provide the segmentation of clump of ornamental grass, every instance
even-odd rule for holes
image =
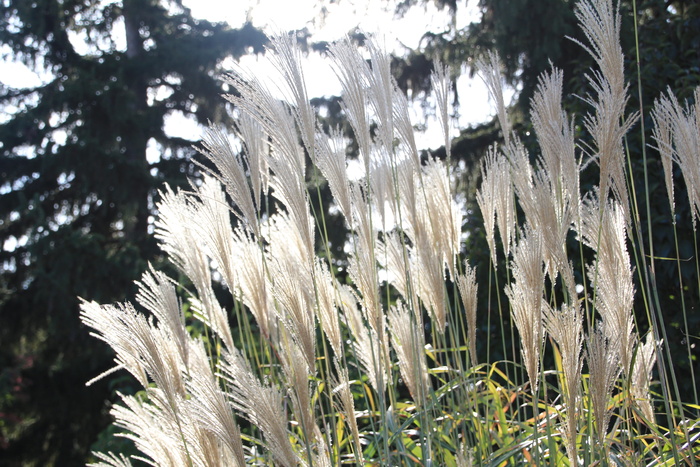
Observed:
[[[541,151],[532,157],[513,130],[502,94],[498,57],[494,54],[478,65],[497,106],[504,142],[491,148],[481,166],[482,184],[475,197],[483,217],[492,270],[507,271],[498,310],[509,316],[519,340],[511,361],[489,362],[478,354],[477,275],[462,244],[463,207],[456,202],[450,146],[450,70],[437,63],[432,81],[448,156],[444,160],[418,153],[407,100],[390,74],[389,57],[371,41],[361,49],[347,39],[331,45],[328,54],[343,90],[343,110],[353,132],[348,137],[336,128],[324,134],[308,99],[299,45],[288,35],[273,37],[268,55],[280,74],[281,101],[254,76],[238,69],[226,79],[238,93],[225,97],[237,108],[233,136],[213,125],[205,134],[199,150],[210,163],[188,190],[162,190],[154,235],[185,281],[180,285],[161,272],[149,269],[138,283],[137,305],[82,303],[82,321],[115,351],[115,370],[128,370],[144,390],[111,409],[117,425],[142,454],[137,459],[152,465],[461,465],[648,465],[697,464],[699,429],[674,393],[661,331],[652,325],[644,336],[632,313],[636,300],[650,300],[649,282],[636,283],[629,248],[639,248],[635,197],[629,194],[623,138],[638,117],[626,109],[628,85],[624,81],[619,12],[610,0],[582,0],[576,12],[597,68],[588,74],[590,112],[582,118],[591,140],[576,140],[573,119],[561,109],[564,74],[555,68],[543,75],[533,99],[531,117]],[[670,92],[657,100],[654,135],[666,172],[667,190],[673,207],[673,164],[684,174],[695,222],[698,211],[699,88],[695,105],[683,107]],[[310,169],[327,181],[335,206],[348,231],[346,263],[330,254],[324,213],[312,210],[314,194],[308,182]],[[347,151],[351,137],[356,144],[362,175],[349,178]],[[96,466],[129,466],[132,462],[123,455],[96,453]],[[598,167],[599,184],[583,194],[580,173]],[[229,294],[234,309],[224,309],[215,291],[219,285]],[[579,251],[571,251],[567,238],[578,238]]]

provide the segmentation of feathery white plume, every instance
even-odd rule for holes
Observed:
[[[608,327],[603,322],[599,322],[593,331],[589,333],[586,345],[586,357],[589,369],[589,395],[595,419],[596,426],[597,440],[600,446],[604,446],[612,408],[609,402],[612,396],[612,392],[615,381],[619,375],[621,370],[619,354],[619,340],[609,337],[609,332],[604,328]]]
[[[544,332],[542,318],[544,275],[541,234],[533,230],[526,229],[521,235],[513,250],[512,275],[515,281],[506,287],[505,292],[510,301],[511,313],[520,336],[522,355],[531,385],[531,393],[536,394],[538,390],[539,376],[540,351],[544,338]]]
[[[444,140],[444,144],[448,162],[451,158],[451,142],[449,112],[449,97],[452,90],[452,85],[450,79],[450,67],[444,65],[439,61],[435,61],[431,76],[431,86],[435,95],[437,111],[437,116],[443,132]]]
[[[477,297],[478,285],[476,281],[476,271],[465,262],[464,267],[464,273],[457,275],[455,282],[456,282],[461,299],[465,312],[467,324],[468,342],[472,365],[476,365],[478,362],[476,347],[476,319]]]
[[[637,345],[630,387],[633,396],[636,404],[640,409],[649,424],[655,423],[654,411],[649,392],[649,386],[651,382],[653,369],[656,362],[656,343],[654,340],[654,333],[650,331],[644,343],[640,342]]]
[[[683,108],[669,89],[668,96],[661,96],[655,103],[653,114],[655,124],[654,135],[661,153],[665,171],[667,188],[672,210],[673,206],[672,160],[679,166],[685,180],[691,209],[694,229],[700,214],[700,86],[694,92],[695,103]]]
[[[203,147],[199,149],[200,153],[207,157],[217,168],[219,173],[214,176],[224,184],[229,195],[240,212],[236,210],[233,211],[241,221],[257,235],[259,234],[257,218],[258,214],[241,156],[232,146],[230,141],[221,128],[211,125],[206,131],[202,143]]]
[[[302,66],[302,53],[298,43],[292,34],[279,34],[269,38],[272,45],[271,61],[283,76],[290,91],[295,105],[294,114],[298,124],[303,142],[312,159],[314,159],[314,137],[316,125],[315,113],[310,104]]]
[[[166,191],[161,194],[162,199],[157,205],[159,216],[155,224],[155,236],[160,241],[161,247],[169,256],[171,260],[193,283],[197,293],[197,297],[192,297],[192,303],[196,305],[201,317],[222,340],[228,348],[233,348],[233,340],[227,316],[216,298],[212,288],[210,264],[194,229],[197,224],[196,217],[199,202],[181,192],[175,193],[167,186]]]
[[[480,75],[486,86],[491,97],[495,100],[498,118],[506,145],[509,144],[511,136],[511,125],[507,113],[503,93],[503,80],[500,69],[500,60],[498,54],[490,51],[488,54],[488,59],[482,59],[478,60],[476,65]]]
[[[624,163],[625,157],[622,139],[638,118],[637,112],[625,117],[624,112],[628,100],[627,87],[624,81],[624,58],[620,42],[620,24],[621,20],[618,7],[613,7],[613,0],[585,0],[577,3],[575,13],[581,27],[590,45],[589,47],[576,40],[595,60],[601,70],[586,76],[595,94],[584,99],[593,107],[594,113],[586,115],[584,122],[587,129],[593,137],[597,146],[594,153],[589,155],[592,161],[597,162],[600,170],[600,197],[605,200],[610,193],[619,201],[628,218],[629,199],[625,176]]]
[[[425,358],[425,345],[423,333],[423,328],[419,326],[419,320],[414,316],[418,313],[413,312],[400,301],[396,306],[392,307],[388,314],[391,333],[391,341],[397,357],[400,372],[413,400],[418,406],[422,405],[427,395],[428,376]]]
[[[315,151],[316,157],[314,162],[328,182],[332,195],[349,226],[352,221],[352,213],[350,203],[349,183],[346,164],[346,143],[339,129],[331,130],[330,136],[323,134],[317,133],[315,141],[316,147]]]
[[[236,351],[225,353],[220,364],[220,375],[224,382],[226,393],[233,408],[240,411],[241,415],[261,429],[271,453],[280,465],[291,467],[297,466],[301,461],[291,444],[287,426],[288,418],[284,408],[284,398],[279,390],[268,385],[263,385],[253,373],[245,359]]]
[[[630,375],[633,350],[637,339],[633,319],[633,306],[635,290],[633,279],[633,272],[627,248],[627,237],[625,213],[619,203],[611,201],[603,205],[594,193],[585,199],[582,208],[581,238],[584,243],[596,251],[596,264],[587,266],[589,279],[596,288],[596,300],[594,304],[604,321],[606,330],[612,338],[619,342],[620,359],[626,376]]]
[[[341,105],[352,128],[359,147],[360,155],[364,163],[365,172],[369,173],[371,145],[370,118],[368,110],[369,99],[368,92],[368,78],[370,74],[369,66],[360,54],[356,46],[352,45],[348,37],[329,46],[329,55],[333,61],[335,72],[341,84],[342,90],[342,101]]]
[[[237,133],[245,148],[243,156],[247,166],[256,207],[258,211],[262,208],[262,194],[267,192],[269,187],[269,170],[267,162],[267,154],[269,150],[266,136],[261,125],[249,114],[244,112],[236,120],[235,125]]]

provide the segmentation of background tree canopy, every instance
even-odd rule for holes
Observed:
[[[97,0],[5,0],[0,7],[2,53],[43,72],[44,80],[39,86],[14,88],[2,85],[0,92],[3,117],[0,126],[0,264],[0,457],[10,464],[71,465],[84,462],[99,433],[109,424],[108,407],[115,390],[129,391],[129,380],[106,379],[86,389],[83,383],[111,367],[111,354],[78,323],[78,296],[105,304],[133,297],[133,284],[150,261],[158,261],[158,250],[149,232],[154,196],[164,182],[181,186],[196,170],[190,161],[192,141],[165,134],[163,118],[177,111],[201,122],[221,120],[225,115],[217,73],[223,59],[262,51],[266,36],[248,24],[237,30],[226,25],[195,19],[179,0],[125,0],[108,4]],[[570,0],[480,0],[478,21],[457,30],[456,25],[443,31],[427,31],[419,48],[393,60],[398,84],[418,97],[428,94],[432,61],[437,58],[452,66],[455,79],[488,51],[495,49],[503,60],[505,79],[520,91],[511,113],[521,130],[527,131],[528,107],[540,73],[554,65],[564,70],[564,96],[584,95],[586,87],[584,73],[591,66],[590,57],[565,35],[580,39]],[[632,84],[630,108],[639,108],[639,94],[646,109],[668,85],[684,100],[700,82],[700,7],[695,1],[625,0],[623,4],[623,46],[628,62],[625,70]],[[501,138],[495,120],[464,130],[453,141],[453,157],[473,169],[486,148]],[[678,314],[672,314],[679,291],[662,288],[674,347],[684,340]],[[473,263],[488,264],[486,243],[470,221]],[[637,131],[628,139],[636,170],[640,170],[643,143]],[[636,90],[637,71],[633,20],[636,7],[640,49],[641,95]],[[666,227],[653,232],[670,250],[657,255],[672,256],[671,222]],[[388,1],[399,15],[429,0]],[[565,97],[568,110],[582,116],[588,109],[578,97]],[[433,0],[454,15],[467,5],[462,0]],[[667,200],[653,196],[652,216],[667,215]],[[681,249],[693,253],[692,231],[684,231]],[[697,364],[679,351],[678,372]],[[327,105],[332,117],[340,112],[336,99],[314,102]],[[655,154],[647,161],[658,174],[662,170]],[[660,263],[659,281],[673,273]],[[697,283],[690,266],[685,283]],[[687,201],[677,214],[690,216]],[[149,145],[160,157],[146,158]],[[469,215],[480,215],[472,200]],[[487,283],[488,266],[479,269]],[[696,317],[690,328],[697,331],[699,322]],[[696,292],[687,298],[698,305]],[[343,250],[339,239],[334,248]]]

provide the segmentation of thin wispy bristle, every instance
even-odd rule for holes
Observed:
[[[543,308],[543,313],[545,328],[554,341],[558,348],[561,356],[563,373],[561,388],[563,401],[566,408],[565,427],[566,448],[571,465],[578,465],[576,442],[578,433],[577,429],[581,390],[581,377],[583,364],[582,349],[584,337],[583,330],[583,315],[577,305],[563,305],[561,310],[555,310],[548,305]]]
[[[173,337],[183,363],[187,368],[189,360],[189,337],[185,328],[185,320],[182,308],[182,304],[178,297],[174,286],[169,278],[161,272],[156,271],[151,268],[142,275],[141,282],[137,282],[138,290],[136,301],[153,315],[162,327],[166,328]]]
[[[402,142],[404,151],[408,154],[409,159],[416,167],[420,167],[420,156],[416,141],[414,128],[410,118],[409,103],[407,96],[395,86],[393,93],[394,122],[396,131],[401,142]]]
[[[100,461],[98,462],[87,464],[88,467],[132,467],[131,461],[120,452],[118,456],[112,452],[105,454],[98,452],[91,453]]]
[[[315,266],[316,296],[316,300],[318,312],[318,319],[324,332],[329,341],[336,356],[343,355],[343,336],[341,331],[338,311],[336,305],[338,294],[337,288],[338,286],[337,282],[330,272],[326,264],[319,261]]]
[[[258,122],[247,113],[242,113],[236,121],[236,127],[237,133],[245,148],[243,158],[246,162],[247,166],[256,207],[258,210],[262,210],[262,194],[267,192],[269,187],[269,170],[267,162],[267,156],[269,149],[266,137],[262,127]]]
[[[360,293],[364,310],[368,314],[370,326],[381,336],[383,333],[384,311],[379,299],[379,288],[377,278],[375,250],[375,237],[370,218],[370,214],[366,197],[359,185],[353,184],[351,188],[351,197],[354,215],[353,215],[356,237],[354,252],[349,261],[348,271],[353,282]]]
[[[354,341],[352,345],[354,353],[357,357],[361,366],[364,371],[371,386],[376,392],[381,394],[385,390],[390,378],[391,370],[391,364],[389,358],[388,334],[386,331],[386,319],[382,315],[383,321],[380,325],[380,329],[381,335],[372,328],[364,327],[358,328],[357,332],[353,332]]]
[[[675,203],[673,177],[673,164],[674,156],[672,120],[673,116],[669,99],[662,95],[659,99],[655,101],[651,116],[653,123],[653,137],[657,144],[657,148],[661,157],[661,161],[664,172],[664,178],[672,216],[675,223]]]
[[[310,379],[313,375],[313,365],[309,366],[304,357],[303,350],[298,346],[294,340],[283,340],[284,351],[281,355],[281,366],[286,378],[288,393],[291,397],[294,415],[301,428],[304,438],[307,443],[315,443],[319,441],[317,438],[317,427],[314,418],[314,408],[312,404]],[[318,437],[322,440],[322,436]]]
[[[348,425],[352,434],[355,451],[355,457],[360,463],[364,465],[363,452],[355,410],[354,400],[351,389],[351,383],[347,369],[340,361],[336,359],[334,365],[338,374],[338,378],[331,377],[332,392],[334,396],[334,402]]]
[[[460,239],[462,223],[462,211],[453,198],[448,169],[442,161],[430,158],[422,168],[422,176],[418,179],[422,183],[421,194],[418,198],[420,212],[424,213],[426,228],[430,241],[441,256],[452,277],[455,277],[455,260],[460,251]]]
[[[300,262],[292,255],[280,249],[267,260],[271,278],[273,295],[277,304],[275,310],[278,319],[285,327],[302,350],[305,359],[309,368],[313,368],[316,356],[316,348],[315,327],[316,319],[314,305],[313,275],[307,269],[305,264]]]
[[[235,246],[232,259],[236,267],[236,274],[239,279],[237,283],[236,295],[251,312],[262,332],[264,337],[270,339],[275,322],[272,312],[271,300],[265,268],[264,255],[260,244],[253,240],[248,233],[237,228],[234,233]]]
[[[189,373],[189,377],[186,382],[190,396],[188,400],[193,418],[206,430],[214,434],[221,444],[227,447],[230,453],[230,461],[232,465],[242,467],[246,465],[240,431],[227,400],[226,395],[219,386],[213,374],[201,341],[195,348],[198,356],[196,360],[199,364]]]
[[[576,158],[575,152],[576,144],[574,138],[574,118],[568,119],[562,108],[563,72],[553,67],[551,73],[544,73],[539,79],[537,89],[531,103],[531,120],[536,133],[541,150],[540,162],[552,184],[552,191],[559,212],[563,212],[569,205],[574,212],[574,222],[579,223],[580,191],[580,182],[579,177],[580,163]]]
[[[233,258],[235,246],[232,234],[231,211],[220,183],[214,177],[204,176],[201,185],[192,184],[193,195],[190,217],[199,221],[193,225],[196,235],[204,241],[207,255],[213,260],[215,269],[220,273],[226,285],[233,294],[235,290],[237,280]],[[259,232],[257,220],[253,220],[254,224],[250,225],[247,221],[242,222],[243,226],[248,226],[247,230],[255,233]]]
[[[196,290],[196,296],[191,297],[191,302],[196,304],[201,317],[222,340],[227,347],[233,348],[233,340],[227,316],[219,304],[212,287],[211,268],[206,254],[195,230],[196,222],[196,213],[201,202],[182,192],[175,193],[167,186],[166,191],[162,195],[162,200],[157,205],[159,212],[159,217],[155,224],[155,236],[160,242],[162,248],[176,267],[189,278]]]
[[[367,78],[369,89],[369,105],[372,110],[378,126],[377,132],[379,141],[383,147],[390,151],[393,147],[395,125],[394,118],[394,105],[393,100],[395,93],[396,86],[395,81],[391,73],[390,57],[386,52],[379,48],[375,42],[371,40],[367,42],[367,47],[370,57],[370,69]]]
[[[499,154],[496,147],[490,147],[481,167],[482,184],[476,195],[476,199],[482,214],[487,243],[491,254],[491,261],[496,270],[498,264],[495,237],[495,229],[497,217],[497,210],[499,213],[499,231],[504,242],[503,247],[507,257],[510,246],[512,228],[508,227],[514,224],[510,223],[514,196],[509,165],[505,157]],[[501,220],[502,216],[506,218]]]

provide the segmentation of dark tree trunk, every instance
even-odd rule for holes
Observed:
[[[142,24],[135,12],[139,11],[138,0],[124,0],[123,5],[123,14],[127,46],[126,50],[127,66],[127,85],[134,100],[128,104],[136,117],[126,122],[121,136],[128,162],[128,167],[131,172],[128,176],[136,178],[138,182],[130,184],[138,189],[139,193],[134,193],[139,201],[133,212],[134,219],[124,219],[125,235],[140,244],[147,234],[148,219],[149,213],[148,198],[151,187],[151,179],[146,154],[149,130],[144,123],[148,121],[147,89],[148,85],[144,70],[144,47],[140,29]]]

